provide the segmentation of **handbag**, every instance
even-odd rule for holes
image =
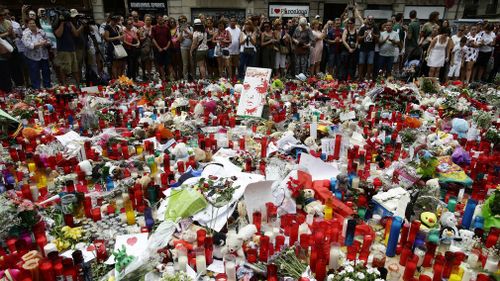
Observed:
[[[113,48],[114,48],[113,52],[114,56],[115,59],[119,59],[127,57],[127,53],[125,49],[121,43],[116,45],[114,44],[113,43]]]
[[[229,49],[227,48],[223,48],[222,51],[222,56],[227,57],[231,56],[230,55]]]
[[[0,38],[0,55],[6,55],[12,53],[14,51],[14,47],[7,41],[2,38]]]
[[[289,54],[289,50],[288,46],[282,45],[280,45],[279,48],[279,52],[282,54]]]

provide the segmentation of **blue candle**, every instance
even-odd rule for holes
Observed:
[[[462,222],[462,227],[465,229],[469,229],[471,225],[474,212],[477,205],[477,201],[473,199],[469,199],[467,202],[467,204],[463,215]]]
[[[403,219],[401,217],[395,216],[392,220],[390,232],[387,245],[386,252],[386,256],[390,257],[394,257],[396,253],[396,250],[399,238],[401,228],[403,223]]]
[[[345,239],[345,246],[349,246],[353,245],[356,223],[355,219],[350,219],[347,221],[347,225]]]

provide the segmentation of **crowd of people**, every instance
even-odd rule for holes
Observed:
[[[65,85],[71,82],[93,84],[101,83],[124,75],[138,81],[148,81],[156,74],[163,80],[210,78],[224,77],[234,79],[243,79],[246,67],[255,66],[273,69],[273,76],[289,77],[314,75],[321,72],[330,74],[339,80],[374,79],[378,76],[402,76],[405,69],[418,69],[412,75],[438,77],[443,81],[450,78],[471,81],[492,81],[498,72],[500,61],[500,26],[484,21],[471,25],[450,26],[447,20],[441,21],[438,12],[431,13],[427,22],[422,25],[415,10],[410,12],[410,22],[404,22],[402,14],[397,14],[387,21],[378,23],[370,16],[363,18],[356,7],[347,7],[341,17],[324,21],[318,15],[311,21],[304,17],[269,19],[265,16],[250,16],[243,22],[238,22],[236,18],[211,18],[201,14],[190,23],[185,15],[177,19],[167,16],[139,15],[137,11],[131,11],[130,16],[110,15],[100,25],[71,9],[67,14],[59,13],[54,20],[43,7],[36,12],[24,5],[19,22],[5,9],[0,9],[0,90],[9,91],[14,87],[49,88],[56,84]],[[55,72],[57,81],[53,81],[51,72]]]

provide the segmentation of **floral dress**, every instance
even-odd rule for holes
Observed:
[[[474,36],[473,36],[469,34],[469,35],[466,36],[468,42],[465,53],[465,61],[468,62],[474,62],[477,60],[479,53],[479,49],[476,47],[470,46],[469,43],[479,44],[480,37],[478,33]]]

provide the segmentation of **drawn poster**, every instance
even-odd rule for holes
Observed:
[[[254,117],[261,117],[264,106],[266,102],[266,96],[269,85],[269,81],[272,73],[272,69],[252,67],[247,67],[245,78],[243,84],[243,91],[242,91],[237,110],[237,115],[241,116]]]

